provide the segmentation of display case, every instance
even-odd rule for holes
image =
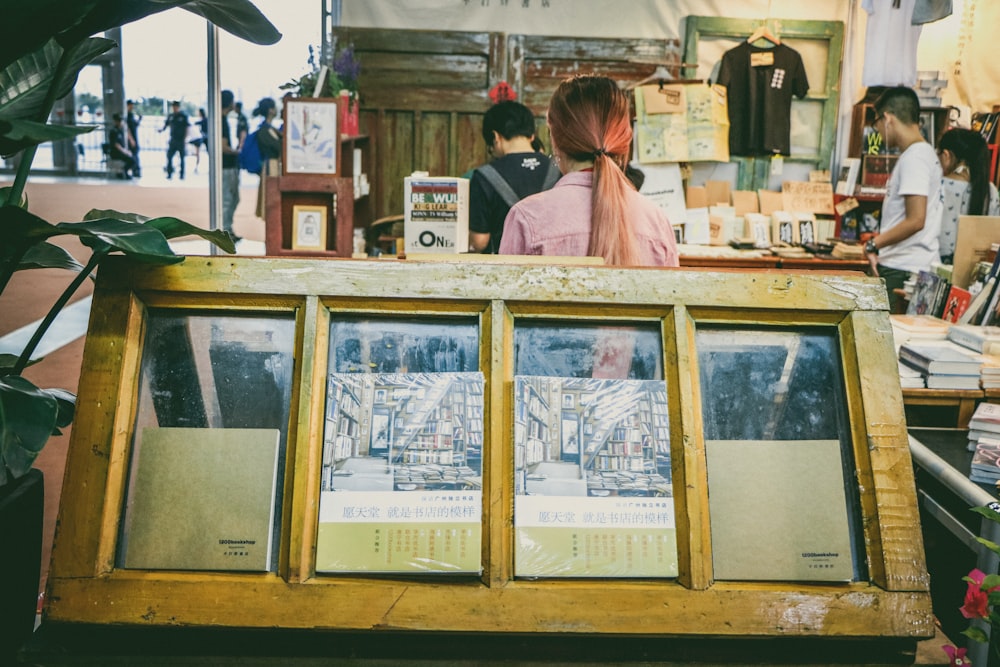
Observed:
[[[408,633],[511,633],[553,636],[657,637],[731,639],[859,640],[903,651],[934,631],[886,294],[879,280],[855,274],[740,272],[455,262],[190,257],[182,264],[154,268],[111,257],[99,268],[45,608],[45,621],[153,626],[271,628]],[[149,520],[135,496],[159,511],[162,531],[199,521],[210,543],[188,547],[185,563],[130,562],[136,520]],[[143,465],[151,431],[198,452],[199,475],[173,477],[151,493]],[[243,489],[241,498],[212,491],[215,476]],[[229,430],[248,452],[240,457],[223,447]],[[226,518],[249,506],[246,528]],[[234,554],[221,564],[196,549]]]

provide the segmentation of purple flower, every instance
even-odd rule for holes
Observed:
[[[357,87],[357,83],[360,72],[360,62],[355,58],[353,45],[349,45],[338,52],[333,60],[333,69],[344,87],[354,91]]]

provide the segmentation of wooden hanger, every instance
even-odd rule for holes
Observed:
[[[764,39],[770,42],[774,45],[780,45],[781,43],[780,39],[773,34],[765,24],[762,24],[748,37],[747,42],[752,44],[760,39]]]

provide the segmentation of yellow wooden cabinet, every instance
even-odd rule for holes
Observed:
[[[45,608],[47,621],[138,625],[510,633],[829,638],[914,641],[933,634],[929,591],[886,297],[880,281],[855,274],[739,272],[445,262],[190,257],[182,264],[155,268],[112,257],[99,269]],[[257,458],[272,466],[271,432],[279,442],[271,549],[246,568],[125,567],[133,522],[138,446],[146,429],[162,427],[263,429]],[[476,542],[470,571],[318,571],[316,554],[335,549],[320,537],[324,501],[356,489],[473,489]],[[544,503],[553,487],[584,509],[592,501],[668,506],[670,562],[639,576],[628,569],[596,575],[555,563],[541,576],[518,576],[523,502]],[[434,383],[412,395],[398,376],[367,388],[349,383],[352,373],[445,370],[465,370],[470,389],[428,412],[404,407],[413,396],[426,398]],[[634,414],[604,416],[595,378],[639,381]],[[403,334],[413,324],[430,328],[429,341],[453,329],[455,345],[420,348]],[[844,546],[837,554],[813,545],[804,520]],[[189,486],[176,507],[197,505],[199,486],[182,477],[174,486]],[[622,370],[597,347],[619,348],[628,341]],[[392,427],[409,448],[403,457],[393,452]],[[527,385],[522,376],[563,377]],[[808,569],[782,564],[782,550]],[[359,345],[353,330],[375,332]],[[240,484],[235,465],[225,478]],[[739,535],[751,526],[745,549]]]

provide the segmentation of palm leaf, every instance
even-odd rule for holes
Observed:
[[[153,227],[110,218],[105,218],[79,223],[58,223],[56,228],[66,233],[77,235],[83,244],[103,253],[119,251],[138,261],[157,264],[172,264],[181,262],[184,258],[175,254],[169,245],[165,236],[158,230]]]

